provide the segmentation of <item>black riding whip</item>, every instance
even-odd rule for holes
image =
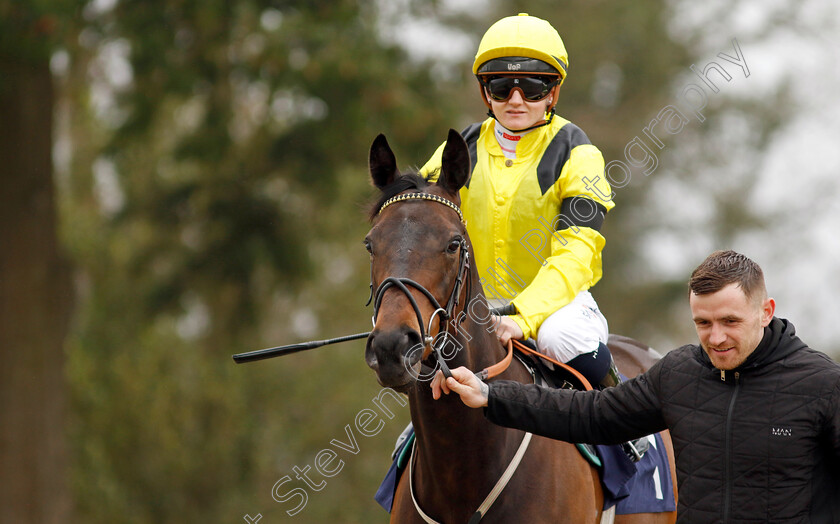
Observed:
[[[326,345],[365,338],[369,336],[371,332],[366,332],[329,339],[288,345],[257,350],[233,355],[233,360],[237,363],[242,363],[256,361],[286,355],[319,347]]]
[[[233,360],[237,363],[243,363],[261,360],[291,354],[298,352],[312,349],[326,345],[343,342],[361,339],[369,336],[371,332],[366,332],[329,339],[281,346],[257,350],[233,355]],[[491,309],[491,314],[496,315],[509,315],[517,313],[512,304],[503,307]]]

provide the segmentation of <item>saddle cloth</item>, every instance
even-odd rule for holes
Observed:
[[[651,446],[638,463],[632,463],[620,446],[595,445],[596,451],[602,463],[599,473],[604,494],[604,510],[616,505],[616,515],[639,513],[671,512],[676,509],[670,466],[664,444],[660,434],[648,436]]]
[[[604,494],[604,510],[616,505],[616,514],[669,512],[675,510],[675,503],[669,463],[661,436],[657,434],[648,437],[652,445],[639,462],[635,463],[631,462],[620,446],[594,446],[601,465],[598,469]],[[407,465],[414,439],[413,427],[410,434],[396,451],[394,460],[374,497],[377,502],[387,511],[391,511],[397,484]]]

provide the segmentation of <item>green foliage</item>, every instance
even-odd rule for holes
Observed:
[[[359,454],[340,454],[345,468],[293,518],[287,514],[294,504],[272,500],[272,487],[295,466],[304,467],[334,439],[345,439],[345,428],[380,390],[362,358],[364,343],[354,342],[255,364],[235,365],[229,355],[251,349],[368,330],[368,261],[360,242],[366,232],[365,205],[372,193],[366,167],[368,147],[376,133],[385,132],[402,163],[422,165],[447,132],[484,117],[468,59],[442,76],[434,64],[411,59],[405,50],[379,37],[383,3],[372,0],[274,1],[120,0],[112,6],[46,1],[0,2],[0,50],[46,17],[63,29],[33,53],[58,48],[69,56],[67,71],[59,74],[58,136],[69,140],[73,154],[58,169],[63,238],[75,261],[79,304],[74,332],[68,345],[74,490],[79,523],[240,522],[245,514],[265,516],[261,522],[374,522],[388,519],[371,498],[386,469],[393,440],[408,419],[404,409],[375,437],[359,439]],[[609,160],[623,158],[625,146],[673,96],[673,82],[694,60],[690,49],[674,41],[667,26],[670,4],[660,0],[633,3],[535,0],[490,7],[473,18],[445,11],[436,0],[410,0],[404,10],[463,30],[475,39],[497,18],[523,11],[551,20],[563,36],[572,61],[557,111],[581,126]],[[653,221],[645,198],[652,185],[637,173],[634,184],[621,189],[606,226],[605,279],[594,289],[614,331],[639,338],[667,335],[684,320],[664,321],[684,294],[682,282],[636,281],[645,255],[641,240]],[[129,71],[127,80],[113,77],[120,70]],[[672,165],[668,176],[684,172]]]
[[[295,466],[303,468],[367,407],[379,389],[362,359],[362,342],[236,367],[229,354],[262,346],[366,330],[370,312],[362,307],[367,295],[367,259],[359,243],[366,229],[363,206],[371,193],[365,165],[369,143],[378,132],[385,132],[402,162],[421,165],[444,137],[446,129],[484,118],[468,63],[460,65],[464,73],[443,77],[377,36],[379,10],[376,2],[201,2],[122,2],[83,21],[86,46],[68,45],[73,64],[66,89],[77,106],[75,136],[90,138],[78,147],[65,202],[65,236],[79,263],[83,305],[68,355],[73,389],[74,483],[81,522],[165,522],[234,521],[261,513],[268,522],[294,519],[299,522],[369,522],[388,518],[371,498],[386,468],[392,442],[408,418],[404,410],[378,436],[359,440],[359,455],[342,454],[346,468],[320,492],[310,491],[310,502],[298,516],[287,516],[293,505],[272,500],[272,487]],[[581,125],[607,154],[620,152],[632,132],[622,132],[613,115],[631,123],[657,104],[680,53],[674,46],[656,46],[663,33],[660,2],[651,0],[641,8],[590,7],[581,1],[566,4],[561,18],[548,2],[527,7],[534,15],[547,17],[561,31],[571,54],[572,69],[561,96],[560,113]],[[78,83],[103,49],[125,49],[132,79],[124,85],[109,85],[112,99],[94,113]],[[630,76],[614,107],[595,108],[590,100],[598,64],[616,62]],[[487,12],[482,19],[449,18],[478,37],[502,13]],[[111,177],[121,195],[121,205],[103,206],[102,184]],[[411,6],[415,13],[435,16],[436,3],[416,1]],[[604,30],[632,18],[636,25],[611,33]]]
[[[78,266],[80,308],[67,353],[72,394],[73,481],[79,522],[165,523],[238,521],[247,513],[289,517],[271,497],[272,486],[295,465],[304,466],[349,424],[380,390],[362,358],[363,342],[258,364],[235,366],[230,354],[307,337],[332,336],[366,330],[367,258],[360,242],[366,228],[364,206],[371,193],[366,166],[367,150],[375,134],[385,131],[397,145],[427,154],[442,140],[455,104],[442,97],[447,85],[431,81],[429,69],[377,36],[375,2],[189,2],[124,2],[73,20],[83,38],[66,42],[71,67],[61,78],[66,120],[73,134],[74,156],[62,186],[63,234]],[[370,498],[389,461],[386,449],[408,419],[403,411],[380,436],[362,441],[363,455],[346,457],[346,471],[297,520],[370,522],[385,515]],[[95,72],[127,66],[131,81],[120,83]],[[92,70],[100,90],[93,101],[85,83]]]
[[[83,6],[82,0],[0,0],[0,57],[17,61],[39,62],[48,58],[55,46],[59,44],[71,29],[68,26],[68,21],[72,19],[75,12]]]

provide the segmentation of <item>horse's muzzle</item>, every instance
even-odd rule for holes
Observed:
[[[420,362],[424,352],[419,332],[403,325],[400,329],[386,331],[374,330],[368,338],[365,355],[365,359],[369,367],[376,373],[378,381],[383,387],[389,387],[398,391],[415,383],[420,377]]]

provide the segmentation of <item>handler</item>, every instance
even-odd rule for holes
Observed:
[[[840,366],[799,339],[790,321],[774,317],[775,301],[768,297],[761,268],[746,256],[730,251],[718,251],[709,256],[692,274],[689,283],[689,303],[700,344],[684,346],[669,353],[645,373],[614,388],[584,392],[548,389],[505,381],[484,384],[464,367],[453,370],[453,378],[444,380],[440,373],[431,381],[435,399],[454,390],[469,407],[486,407],[485,414],[494,423],[572,442],[614,443],[666,429],[670,430],[675,450],[679,492],[678,523],[753,522],[837,524],[840,520]]]

